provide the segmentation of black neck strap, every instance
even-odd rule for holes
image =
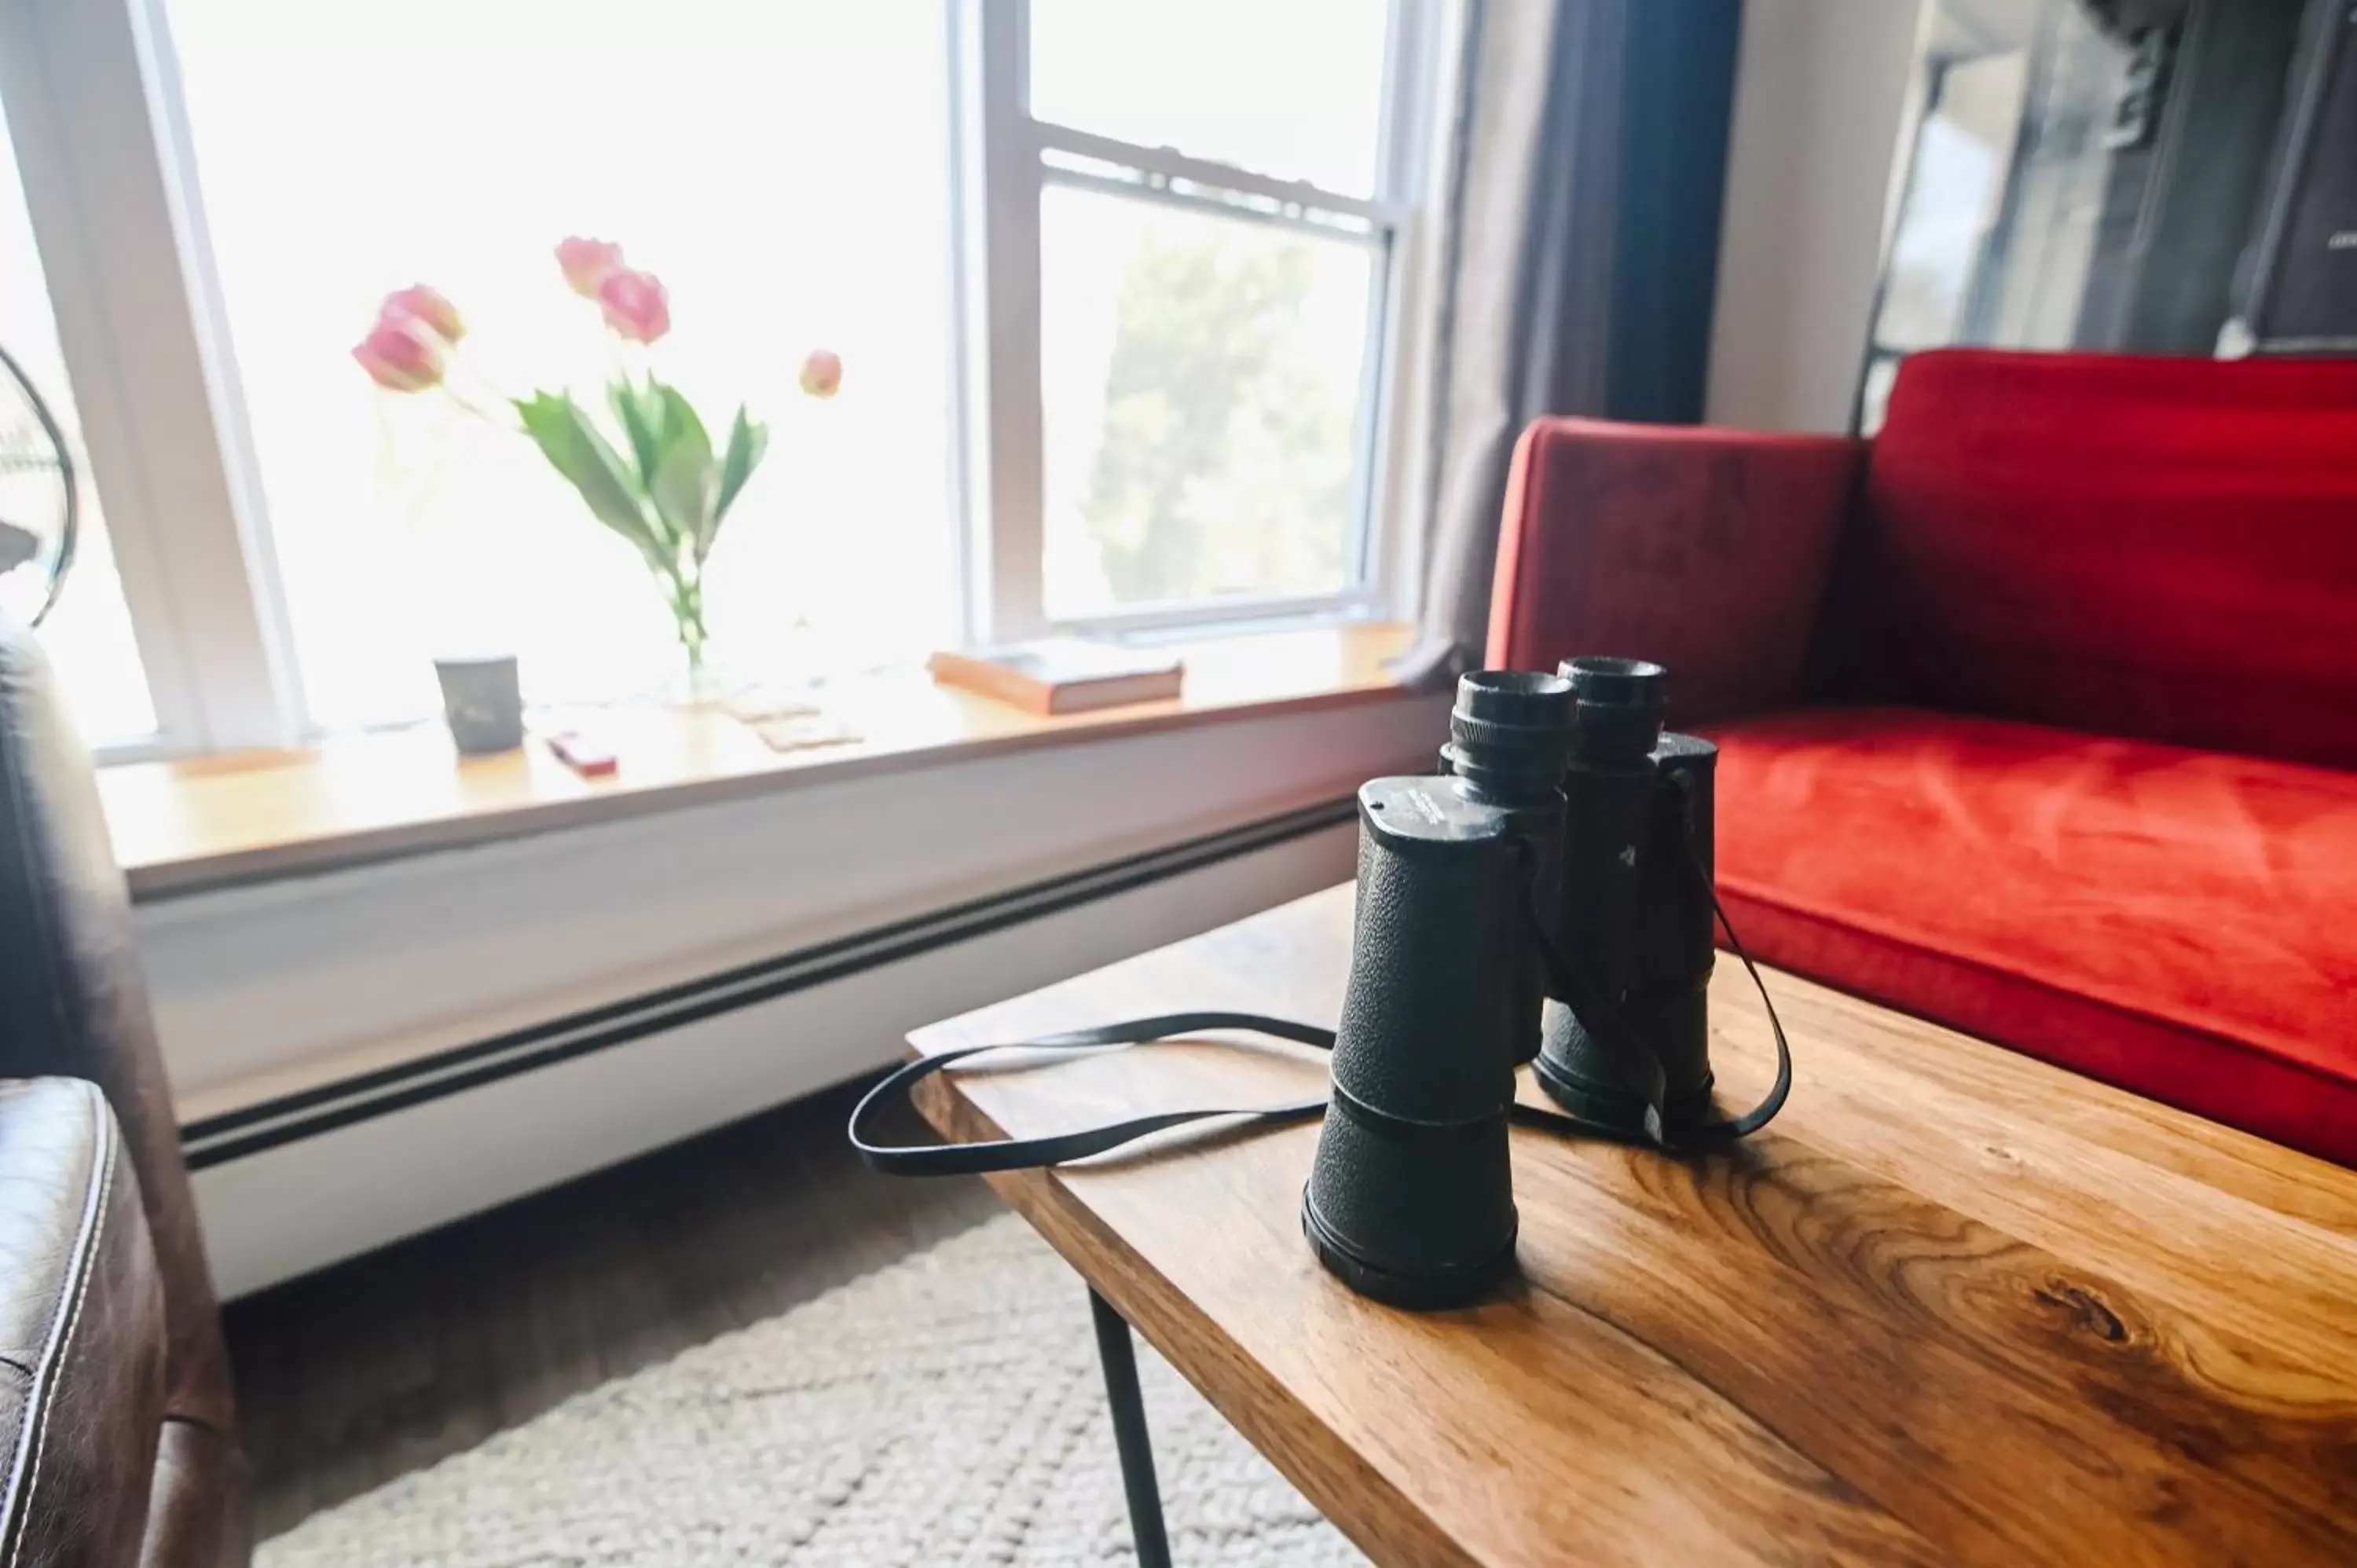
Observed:
[[[1283,1124],[1318,1118],[1328,1107],[1327,1096],[1269,1106],[1200,1109],[1163,1112],[1042,1137],[940,1145],[892,1146],[872,1141],[872,1124],[878,1109],[922,1079],[979,1055],[1003,1050],[1090,1051],[1118,1048],[1219,1030],[1252,1032],[1330,1051],[1336,1037],[1332,1029],[1249,1013],[1202,1011],[1157,1015],[1017,1041],[961,1047],[909,1061],[877,1082],[855,1106],[846,1132],[864,1163],[881,1173],[909,1176],[967,1176],[1045,1167],[1101,1155],[1159,1132],[1204,1120],[1238,1117],[1241,1124]],[[1708,893],[1714,913],[1764,1003],[1778,1053],[1776,1079],[1761,1102],[1739,1116],[1668,1133],[1661,1119],[1666,1081],[1660,1060],[1610,1004],[1588,986],[1549,940],[1525,885],[1525,907],[1557,996],[1608,1046],[1646,1105],[1643,1133],[1516,1101],[1509,1112],[1513,1123],[1566,1135],[1637,1142],[1681,1155],[1720,1147],[1762,1129],[1786,1103],[1792,1080],[1790,1047],[1763,979],[1738,937],[1690,846],[1690,862]]]
[[[1331,1029],[1250,1014],[1205,1011],[1158,1015],[1013,1042],[963,1047],[912,1060],[877,1082],[854,1108],[847,1131],[852,1144],[867,1165],[886,1174],[914,1176],[976,1175],[1047,1166],[1105,1153],[1149,1134],[1197,1121],[1230,1116],[1276,1124],[1316,1118],[1327,1108],[1326,1095],[1276,1106],[1197,1110],[1165,1112],[1039,1138],[927,1146],[889,1147],[870,1142],[870,1125],[877,1109],[925,1078],[974,1056],[999,1050],[1088,1051],[1114,1048],[1220,1030],[1254,1032],[1330,1051],[1336,1036]]]
[[[1622,1072],[1624,1086],[1643,1099],[1642,1133],[1562,1112],[1516,1102],[1511,1111],[1515,1123],[1566,1134],[1646,1144],[1672,1154],[1697,1153],[1721,1147],[1761,1130],[1781,1112],[1789,1096],[1792,1076],[1789,1043],[1763,979],[1728,918],[1697,858],[1692,860],[1717,919],[1762,1000],[1777,1051],[1777,1074],[1766,1096],[1753,1108],[1738,1116],[1668,1132],[1663,1124],[1667,1079],[1659,1056],[1645,1044],[1619,1010],[1586,983],[1578,969],[1565,959],[1529,905],[1532,932],[1548,974],[1551,991],[1589,1031],[1611,1047],[1608,1054]]]

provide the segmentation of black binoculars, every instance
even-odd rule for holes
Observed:
[[[1706,997],[1713,962],[1713,744],[1663,730],[1664,670],[1630,659],[1568,660],[1556,674],[1485,671],[1461,678],[1439,776],[1375,779],[1359,790],[1361,833],[1353,952],[1332,1059],[1330,1101],[1303,1203],[1303,1227],[1322,1262],[1361,1294],[1405,1307],[1454,1305],[1483,1293],[1512,1263],[1517,1224],[1507,1153],[1517,1068],[1531,1062],[1538,1083],[1582,1130],[1665,1144],[1712,1117]]]

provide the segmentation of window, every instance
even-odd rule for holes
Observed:
[[[652,353],[710,419],[744,403],[771,425],[771,447],[716,547],[707,608],[723,671],[752,680],[909,662],[950,640],[1012,639],[1059,626],[1124,634],[1222,619],[1366,615],[1384,607],[1400,322],[1414,300],[1405,267],[1439,0],[683,0],[655,10],[623,0],[15,0],[0,9],[0,83],[48,100],[29,220],[0,187],[0,342],[27,342],[70,417],[74,370],[124,562],[121,586],[98,525],[48,634],[87,728],[183,752],[234,749],[432,714],[432,654],[494,646],[518,652],[531,701],[609,700],[662,689],[680,667],[668,617],[639,563],[526,442],[432,399],[381,393],[348,357],[389,291],[428,283],[462,311],[477,403],[565,387],[597,403],[618,346],[559,277],[552,249],[574,233],[617,241],[669,286],[673,329]],[[30,252],[81,257],[53,334]],[[806,350],[842,355],[843,394],[818,403],[794,384]]]
[[[1249,0],[1031,0],[1028,61],[1030,113],[1042,123],[1079,129],[1146,148],[1172,148],[1194,157],[1363,199],[1383,190],[1384,76],[1392,9],[1381,0],[1291,0],[1274,5]]]
[[[1025,70],[985,73],[984,137],[998,115],[1015,169],[988,209],[1008,254],[1037,259],[989,282],[987,319],[1006,326],[987,354],[1027,367],[1038,424],[992,406],[989,462],[1025,481],[994,489],[994,626],[1012,633],[1050,625],[1100,628],[1371,607],[1380,600],[1376,455],[1408,180],[1403,24],[1412,10],[1358,0],[1303,0],[1276,8],[1233,0],[1178,6],[1145,0],[1032,0],[1028,8],[984,12]]]
[[[2002,13],[1943,0],[1930,8],[1918,64],[1923,104],[1906,148],[1901,199],[1886,253],[1857,413],[1863,432],[1879,429],[1900,360],[1910,352],[1953,344],[2062,349],[2083,339],[2082,318],[2099,292],[2093,272],[2115,155],[2113,115],[2122,103],[2132,51],[2104,34],[2073,0],[2042,0]]]
[[[86,451],[81,446],[80,420],[69,381],[6,124],[0,123],[0,346],[16,360],[64,434],[78,479],[80,540],[69,583],[40,632],[68,703],[87,736],[95,743],[134,741],[155,733],[156,721]],[[52,477],[18,470],[8,458],[30,451],[35,431],[16,427],[11,389],[0,385],[0,516],[12,516],[18,507],[48,512],[55,501]],[[0,603],[21,619],[38,610],[40,596],[26,572],[24,583],[0,579]]]
[[[445,402],[379,393],[346,356],[387,292],[422,280],[449,296],[469,322],[465,354],[490,380],[479,400],[560,382],[596,393],[618,349],[591,306],[565,290],[551,251],[572,233],[613,239],[670,289],[673,328],[651,357],[711,420],[744,403],[772,426],[773,446],[718,539],[711,583],[715,646],[725,663],[759,670],[806,658],[849,666],[921,656],[951,635],[947,88],[944,15],[932,5],[677,0],[656,10],[625,0],[171,0],[168,9],[202,198],[309,715],[327,727],[413,717],[438,704],[429,661],[438,649],[502,646],[517,653],[532,697],[605,699],[659,684],[673,666],[672,625],[632,551],[599,527],[535,448]],[[822,345],[844,356],[851,394],[816,405],[794,387],[803,353]]]
[[[1327,239],[1201,204],[1140,200],[1105,177],[1054,166],[1041,199],[1042,389],[1045,442],[1044,589],[1051,620],[1101,617],[1135,606],[1253,595],[1277,598],[1339,595],[1358,579],[1357,543],[1365,516],[1357,437],[1367,383],[1370,304],[1378,297],[1380,255],[1362,240]]]

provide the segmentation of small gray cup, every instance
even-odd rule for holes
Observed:
[[[444,699],[447,723],[459,752],[471,756],[511,751],[522,745],[524,730],[517,658],[511,655],[436,659],[435,663]]]

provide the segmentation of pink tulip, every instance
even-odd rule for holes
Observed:
[[[667,293],[658,278],[646,272],[624,269],[607,276],[596,293],[608,325],[624,338],[651,345],[670,329]]]
[[[380,321],[411,320],[424,325],[447,343],[455,344],[465,337],[464,322],[452,302],[432,287],[420,284],[387,295],[380,309]]]
[[[605,281],[626,267],[621,247],[614,242],[576,236],[562,241],[555,249],[555,255],[568,286],[586,298],[597,298]]]
[[[415,392],[440,383],[445,371],[444,347],[433,332],[414,318],[388,317],[381,317],[364,339],[351,350],[354,359],[378,385],[397,392]]]
[[[840,357],[831,350],[818,349],[811,352],[804,360],[800,372],[800,386],[806,394],[815,398],[825,399],[834,397],[840,388],[843,366]]]

